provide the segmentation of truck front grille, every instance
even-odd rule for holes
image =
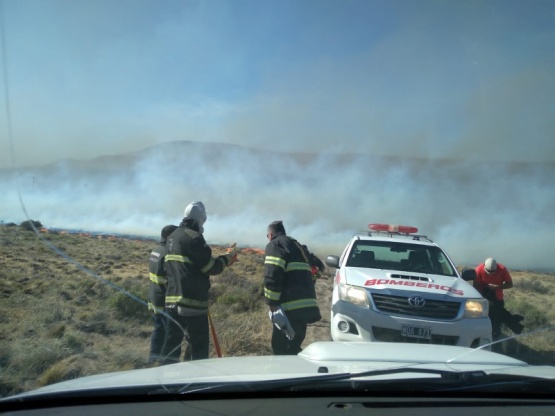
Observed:
[[[372,298],[377,310],[383,313],[390,314],[403,315],[413,317],[426,318],[442,320],[451,320],[457,317],[461,304],[457,302],[425,299],[425,305],[421,307],[415,307],[409,304],[408,297],[402,296],[396,296],[371,293]]]

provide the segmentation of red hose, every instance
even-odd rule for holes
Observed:
[[[215,348],[218,358],[221,358],[222,356],[216,332],[213,323],[210,312],[208,310],[208,316],[210,328]]]

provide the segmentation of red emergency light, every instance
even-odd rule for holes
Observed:
[[[368,224],[368,228],[373,231],[392,232],[396,232],[409,234],[418,232],[418,228],[410,226],[401,225],[383,224]]]

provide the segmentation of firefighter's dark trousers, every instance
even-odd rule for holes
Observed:
[[[307,324],[306,320],[302,319],[293,319],[288,316],[288,319],[295,333],[295,336],[292,341],[288,339],[283,331],[279,330],[275,325],[272,324],[273,330],[271,343],[274,355],[296,355],[302,350],[301,346],[306,336]]]
[[[151,336],[150,351],[148,363],[152,363],[156,361],[160,361],[161,357],[160,354],[164,343],[165,337],[165,324],[166,319],[165,315],[161,314],[154,314],[153,319],[154,327]]]
[[[518,334],[522,333],[524,326],[520,323],[524,318],[520,315],[511,313],[504,307],[504,301],[496,300],[490,303],[490,311],[489,316],[492,323],[492,334],[495,341],[502,336],[501,329],[502,324],[506,325],[510,329],[515,333]]]
[[[185,338],[190,348],[191,359],[194,360],[204,359],[209,357],[209,331],[208,318],[207,314],[196,316],[182,316],[177,313],[177,308],[167,308],[166,311],[172,319],[167,318],[166,327],[166,335],[164,344],[161,354],[163,358],[161,364],[164,365],[179,362],[181,351],[181,344]],[[177,321],[179,327],[173,320]]]

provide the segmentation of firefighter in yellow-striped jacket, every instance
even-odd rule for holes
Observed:
[[[230,266],[237,261],[237,255],[234,247],[228,250],[227,254],[216,257],[212,257],[212,251],[206,242],[203,235],[203,226],[207,218],[205,208],[202,202],[197,201],[190,204],[185,208],[184,217],[179,226],[168,239],[166,246],[165,264],[168,281],[166,296],[166,311],[170,318],[167,327],[165,340],[161,355],[163,356],[162,364],[169,364],[179,362],[182,341],[184,337],[189,345],[192,360],[208,358],[209,353],[208,297],[210,285],[209,276],[222,273],[226,267]]]
[[[272,348],[275,355],[296,355],[302,350],[301,345],[306,336],[307,324],[319,321],[321,317],[318,305],[311,271],[310,258],[311,253],[294,239],[287,235],[282,221],[274,221],[267,227],[267,237],[269,241],[265,250],[264,283],[264,292],[266,301],[273,313],[281,307],[295,334],[291,340],[285,332],[272,325]]]
[[[150,346],[150,350],[148,362],[153,363],[160,360],[160,353],[164,342],[165,336],[166,320],[164,315],[165,307],[165,298],[167,282],[166,273],[164,269],[165,246],[168,237],[178,227],[174,225],[167,225],[161,231],[161,238],[158,245],[151,251],[149,262],[149,277],[150,279],[148,297],[148,309],[153,312],[154,327],[151,335]]]

